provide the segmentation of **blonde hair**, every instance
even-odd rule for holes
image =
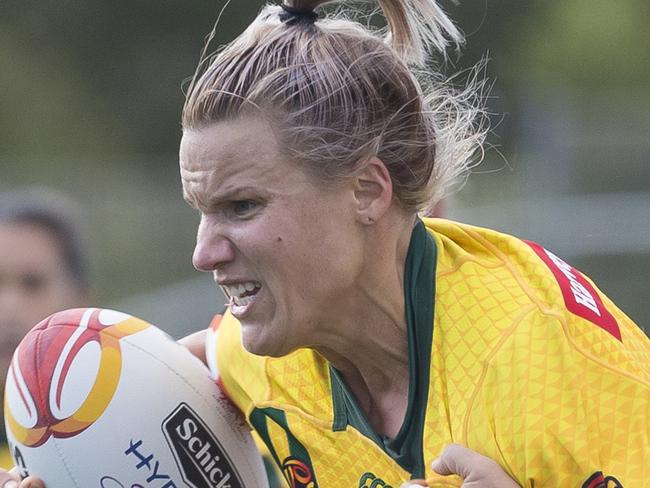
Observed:
[[[395,199],[408,211],[426,211],[434,206],[458,177],[465,174],[482,146],[486,130],[482,98],[483,82],[476,72],[464,88],[458,89],[437,70],[425,69],[425,61],[434,50],[443,55],[449,45],[461,46],[463,36],[434,0],[377,0],[389,24],[385,33],[370,29],[347,17],[344,10],[316,21],[288,22],[280,20],[284,10],[278,5],[267,5],[241,35],[209,57],[203,56],[188,90],[182,120],[184,129],[192,129],[258,111],[277,120],[278,135],[289,156],[325,183],[335,183],[352,175],[368,159],[375,156],[383,161],[391,175]],[[295,9],[310,11],[332,0],[289,0],[284,4]]]

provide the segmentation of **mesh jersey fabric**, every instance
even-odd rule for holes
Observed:
[[[423,219],[436,244],[434,313],[429,386],[421,450],[426,467],[448,443],[458,442],[495,460],[522,486],[585,486],[599,472],[616,478],[624,487],[650,486],[650,339],[584,275],[540,246],[499,232],[440,219]],[[242,347],[238,322],[228,313],[214,325],[217,331],[216,352],[221,385],[267,443],[291,487],[396,487],[412,477],[372,440],[350,426],[340,432],[332,430],[334,416],[329,363],[315,351],[303,349],[281,358],[254,356]],[[429,470],[426,477],[431,487],[461,486],[460,478],[439,476]]]

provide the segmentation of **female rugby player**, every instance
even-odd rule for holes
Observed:
[[[423,70],[428,54],[461,43],[461,34],[433,0],[378,0],[389,25],[385,36],[339,14],[324,16],[315,10],[327,0],[294,0],[280,6],[266,6],[243,34],[202,63],[190,87],[184,108],[180,163],[184,197],[201,215],[193,261],[196,268],[209,272],[231,301],[226,314],[213,322],[206,350],[208,364],[219,371],[220,382],[255,430],[291,487],[396,487],[422,478],[431,487],[460,486],[462,474],[466,486],[625,486],[645,486],[650,478],[650,341],[589,279],[542,246],[489,230],[438,219],[419,218],[467,168],[484,139],[476,85],[456,92],[436,70]],[[472,450],[454,446],[430,467],[438,453],[454,442]]]
[[[425,478],[431,487],[454,484],[428,467],[445,445],[456,442],[498,462],[510,477],[523,486],[595,486],[601,482],[643,487],[650,476],[650,340],[583,275],[543,246],[487,230],[438,219],[419,219],[418,214],[435,204],[453,179],[464,172],[484,139],[476,85],[455,92],[436,70],[422,70],[428,54],[461,43],[461,34],[433,0],[379,1],[389,27],[385,37],[339,15],[321,17],[315,10],[324,0],[298,0],[264,8],[246,31],[202,66],[190,87],[184,109],[180,162],[184,197],[201,214],[193,265],[211,274],[230,299],[229,312],[214,325],[216,344],[208,348],[208,360],[220,371],[221,383],[254,428],[291,486],[397,486],[412,478]]]

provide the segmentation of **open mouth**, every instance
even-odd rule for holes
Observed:
[[[254,297],[259,291],[262,285],[258,282],[251,281],[230,285],[224,285],[223,288],[227,296],[230,298],[231,304],[240,307],[245,306],[249,304],[253,301]]]

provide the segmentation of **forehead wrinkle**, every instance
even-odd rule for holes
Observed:
[[[183,183],[183,195],[190,205],[203,209],[212,209],[229,199],[240,198],[242,192],[269,193],[268,182],[277,180],[281,173],[276,171],[277,167],[273,163],[261,167],[250,160],[239,160],[228,162],[220,162],[217,167],[200,170],[191,170],[181,169],[181,176]]]
[[[189,130],[184,133],[181,149],[181,175],[184,193],[192,201],[208,207],[211,202],[213,205],[235,193],[246,189],[253,192],[262,192],[268,195],[274,193],[293,193],[294,188],[286,184],[292,177],[283,163],[285,159],[279,150],[277,142],[268,125],[256,120],[240,120],[216,124],[199,130]]]

